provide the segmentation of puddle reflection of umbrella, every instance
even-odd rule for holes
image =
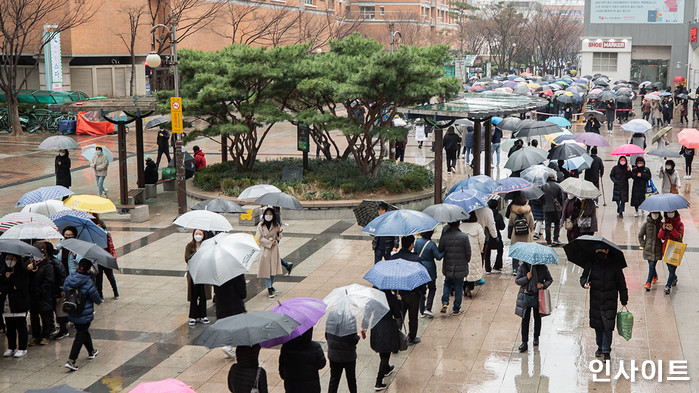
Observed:
[[[261,347],[270,348],[287,342],[301,335],[310,329],[325,315],[326,305],[323,301],[317,299],[305,297],[296,297],[277,304],[270,310],[276,313],[286,315],[300,323],[289,335],[264,341],[260,343]]]
[[[439,224],[436,220],[424,213],[417,211],[404,209],[387,212],[377,217],[365,226],[362,232],[370,234],[374,236],[406,236],[433,230]]]
[[[378,216],[378,208],[380,203],[385,202],[381,200],[363,200],[357,207],[352,210],[354,214],[358,225],[364,227],[370,222]],[[398,210],[398,207],[388,204],[388,211]]]
[[[575,239],[564,246],[564,250],[569,261],[585,269],[590,262],[596,261],[596,250],[600,248],[609,250],[606,260],[610,263],[620,263],[623,269],[627,266],[623,252],[619,246],[604,237],[596,236],[584,235]]]
[[[371,283],[377,288],[381,290],[399,290],[410,291],[432,280],[431,279],[427,270],[421,263],[399,259],[392,259],[378,262],[365,274],[364,279]]]
[[[41,187],[23,194],[15,205],[17,207],[24,206],[49,200],[62,198],[73,194],[73,192],[64,186],[57,185],[53,186]]]
[[[194,340],[194,344],[214,348],[225,346],[250,346],[258,344],[264,341],[288,335],[301,324],[285,314],[279,314],[272,311],[260,311],[258,312],[248,312],[220,319],[213,324],[209,326]]]
[[[529,242],[518,242],[510,247],[509,256],[532,265],[558,265],[558,255],[554,249],[537,243]]]
[[[360,330],[368,330],[374,327],[389,310],[389,308],[385,294],[377,289],[358,284],[350,284],[350,285],[333,289],[322,301],[327,305],[326,312],[328,316],[326,326],[326,332],[340,337],[355,334]],[[361,325],[357,326],[357,321],[362,321]]]
[[[260,249],[252,235],[245,233],[221,233],[211,238],[203,241],[199,249],[192,257],[187,266],[189,274],[195,284],[207,284],[221,286],[232,279],[248,272],[252,264],[258,257]]]

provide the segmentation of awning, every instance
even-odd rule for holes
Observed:
[[[84,100],[89,98],[85,93],[78,91],[64,91],[36,90],[18,90],[18,97],[19,103],[44,104],[52,104],[76,101]],[[5,94],[0,91],[0,102],[6,102]]]
[[[422,117],[429,117],[435,120],[450,120],[462,118],[479,119],[483,119],[495,116],[506,116],[512,114],[525,112],[542,107],[548,104],[548,101],[534,96],[525,96],[514,94],[498,94],[468,93],[455,100],[443,103],[410,107],[404,107],[398,108],[398,112],[405,113],[409,118]]]

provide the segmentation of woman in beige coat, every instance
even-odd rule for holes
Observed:
[[[479,222],[478,224],[476,213],[472,212],[469,219],[465,221],[465,223],[461,225],[461,230],[469,236],[469,242],[471,250],[471,258],[469,262],[469,271],[465,281],[465,289],[464,296],[469,297],[474,297],[472,292],[477,282],[483,279],[482,259],[481,254],[478,250],[483,250],[485,241],[485,233]]]
[[[258,278],[263,278],[268,291],[268,295],[271,299],[276,296],[276,291],[273,286],[275,275],[282,273],[281,261],[278,244],[282,236],[282,230],[276,212],[272,207],[267,207],[263,214],[263,220],[257,225],[256,237],[261,247],[261,253],[259,263]]]
[[[194,284],[191,276],[187,272],[187,299],[190,303],[189,320],[189,325],[194,326],[198,321],[204,324],[210,323],[206,313],[206,300],[212,299],[212,286],[203,284]],[[184,257],[186,263],[190,262],[189,261],[198,250],[201,244],[207,237],[207,232],[198,229],[193,231],[192,236],[192,240],[186,245]]]
[[[509,217],[508,234],[512,246],[518,242],[532,242],[532,236],[535,226],[535,222],[529,205],[526,199],[518,195],[513,201],[511,205]],[[517,271],[519,267],[519,260],[512,258],[513,271],[513,275],[517,276]]]
[[[104,186],[104,181],[107,175],[109,163],[107,156],[103,152],[102,147],[98,145],[95,149],[95,153],[91,161],[90,166],[94,169],[98,190],[98,196],[108,197],[107,190]]]

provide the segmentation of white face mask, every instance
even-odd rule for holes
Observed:
[[[264,217],[265,221],[270,222],[273,220],[273,216],[271,215],[265,215]]]
[[[574,199],[575,196],[571,194],[569,194],[567,195],[568,199],[572,200],[573,199]]]
[[[98,150],[96,151],[96,155],[101,156],[103,154],[102,151]]]
[[[653,212],[651,213],[651,217],[653,220],[657,220],[659,218],[660,214],[655,212]]]
[[[668,218],[674,218],[675,216],[675,212],[668,212],[667,215]]]
[[[65,152],[60,152],[59,155],[61,156],[65,156]]]
[[[197,242],[201,242],[203,239],[204,238],[203,235],[194,235],[194,240]]]
[[[13,268],[16,264],[16,261],[14,260],[6,260],[6,264],[9,268]]]

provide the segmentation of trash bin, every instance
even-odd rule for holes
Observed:
[[[76,131],[76,121],[74,120],[60,120],[59,123],[59,132],[62,134],[74,134]]]

